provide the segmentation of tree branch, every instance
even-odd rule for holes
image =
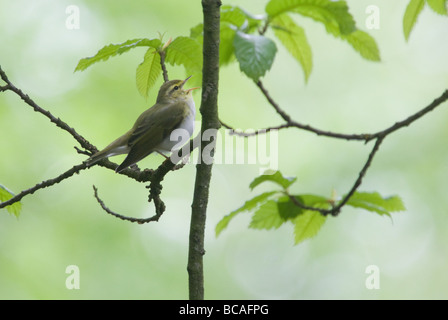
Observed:
[[[104,203],[99,197],[98,194],[98,190],[94,184],[93,186],[94,192],[94,196],[103,209],[105,211],[109,214],[118,218],[126,221],[135,222],[141,224],[146,223],[152,221],[157,221],[160,216],[160,215],[157,214],[152,217],[148,218],[135,218],[129,217],[116,213],[108,208]]]
[[[119,173],[140,182],[144,182],[151,181],[149,187],[149,201],[153,201],[156,209],[156,215],[150,218],[140,219],[128,217],[115,213],[106,207],[103,201],[99,198],[97,189],[94,185],[94,196],[106,212],[124,220],[141,223],[158,220],[165,210],[165,206],[160,197],[160,193],[162,188],[161,182],[167,173],[179,167],[170,161],[165,161],[155,170],[146,169],[142,171],[137,168],[127,168]],[[41,113],[60,128],[71,134],[73,138],[79,142],[82,147],[90,151],[84,151],[74,146],[78,153],[89,155],[97,151],[97,148],[91,144],[83,137],[67,124],[58,118],[54,117],[50,112],[40,107],[27,95],[11,83],[6,74],[0,67],[0,77],[7,84],[4,86],[0,86],[0,92],[11,91],[18,95],[26,104],[30,106],[37,112]],[[8,200],[0,203],[0,209],[19,201],[24,197],[41,189],[52,186],[89,167],[84,161],[81,165],[77,165],[65,172],[55,178],[43,181],[28,189],[21,191],[20,193]],[[95,164],[109,169],[115,170],[118,165],[112,162],[108,159],[104,159]],[[194,147],[193,141],[190,144],[190,154]],[[162,66],[166,69],[162,58]]]
[[[448,100],[448,90],[446,90],[437,98],[427,106],[405,119],[381,131],[375,133],[363,134],[344,134],[321,130],[310,126],[301,124],[293,120],[274,100],[268,92],[260,79],[256,84],[271,105],[286,123],[281,125],[257,130],[254,132],[246,133],[235,129],[221,121],[221,124],[232,131],[229,133],[243,137],[248,137],[266,133],[273,130],[277,130],[294,127],[300,129],[312,132],[318,135],[341,139],[363,141],[366,143],[372,140],[376,140],[373,148],[369,155],[367,160],[360,172],[357,179],[351,189],[337,205],[330,210],[308,206],[301,203],[293,196],[288,193],[286,193],[294,204],[303,209],[317,211],[324,215],[330,214],[334,216],[338,215],[342,207],[346,204],[362,183],[362,180],[371,164],[381,144],[386,137],[392,133],[411,124],[439,106]]]
[[[93,186],[94,192],[94,196],[104,211],[113,216],[125,221],[134,222],[141,224],[158,221],[165,210],[165,205],[160,196],[162,188],[161,183],[167,173],[177,170],[183,167],[185,163],[177,164],[190,154],[197,146],[194,142],[194,140],[190,140],[188,147],[188,152],[182,155],[183,149],[177,150],[177,158],[172,157],[166,160],[155,170],[151,170],[147,169],[140,173],[142,174],[148,173],[146,180],[140,182],[150,181],[151,183],[145,188],[149,189],[148,202],[153,202],[154,204],[156,215],[146,218],[138,218],[127,216],[114,212],[105,205],[104,201],[99,198],[96,186]],[[134,174],[138,170],[128,169],[130,174]],[[116,164],[112,164],[115,165],[110,169],[114,169]],[[126,173],[126,169],[122,172]]]
[[[293,120],[274,100],[264,86],[260,79],[256,84],[271,105],[286,123],[281,125],[257,130],[257,131],[249,133],[245,133],[239,130],[237,130],[221,121],[221,122],[226,128],[231,129],[233,134],[243,137],[248,137],[267,132],[286,128],[296,128],[315,133],[320,136],[325,136],[333,138],[348,140],[355,140],[368,142],[389,134],[404,127],[408,126],[415,121],[419,119],[443,103],[448,100],[448,90],[445,90],[442,94],[426,107],[405,119],[401,121],[397,122],[393,125],[383,130],[373,133],[351,134],[346,134],[322,130],[316,128],[309,125],[302,124]]]
[[[46,117],[58,127],[67,132],[85,149],[86,149],[93,153],[98,151],[96,147],[91,144],[66,123],[60,119],[53,116],[49,111],[45,110],[37,105],[29,96],[25,94],[11,83],[5,73],[0,66],[0,77],[7,85],[0,88],[0,93],[8,90],[13,92],[17,94],[26,104],[32,107],[34,111],[38,112],[42,114]]]
[[[354,184],[350,190],[345,196],[332,210],[328,211],[327,215],[328,214],[336,215],[339,214],[341,208],[346,204],[353,194],[354,194],[361,184],[364,177],[373,160],[374,157],[378,151],[381,144],[385,138],[387,136],[381,136],[377,138],[377,139],[372,150],[369,155],[367,160],[360,172],[359,171],[358,177]]]
[[[364,177],[373,160],[373,159],[385,137],[386,136],[380,136],[376,141],[370,153],[366,162],[361,170],[358,175],[357,179],[348,193],[339,201],[337,205],[333,205],[332,209],[324,209],[305,205],[300,202],[297,198],[293,196],[286,192],[287,195],[294,204],[299,207],[306,210],[317,211],[321,213],[321,214],[325,216],[330,214],[334,216],[337,216],[342,208],[349,201],[350,197],[354,194],[361,184]]]
[[[221,0],[202,0],[204,28],[203,49],[203,69],[202,96],[200,110],[202,116],[201,135],[205,131],[211,129],[215,129],[215,134],[220,126],[217,103],[219,74],[220,11]],[[189,276],[189,298],[193,300],[200,300],[204,299],[203,269],[204,241],[206,214],[211,176],[212,164],[214,153],[214,147],[206,164],[203,158],[197,165],[192,211],[190,226],[189,247],[188,264],[187,268]],[[202,145],[199,157],[203,155],[205,145]],[[216,135],[212,142],[213,147],[216,142]]]
[[[428,113],[432,111],[443,103],[448,100],[448,90],[445,90],[442,95],[437,98],[426,107],[405,119],[401,121],[397,122],[393,125],[386,129],[370,135],[370,139],[374,139],[380,137],[385,137],[394,132],[411,124],[415,121],[421,118]]]
[[[287,124],[284,124],[276,126],[260,129],[257,130],[252,132],[244,132],[240,130],[237,130],[223,122],[224,121],[220,121],[222,126],[230,130],[228,133],[230,134],[228,135],[234,135],[247,138],[248,137],[250,137],[258,135],[267,133],[274,130],[279,130],[284,128],[288,128],[291,127]]]
[[[162,71],[164,82],[168,82],[169,80],[168,74],[165,62],[165,58],[166,54],[165,50],[160,50],[159,52],[160,58],[160,62],[162,69]]]
[[[24,197],[28,195],[32,194],[38,190],[55,185],[72,176],[87,168],[87,165],[84,163],[73,167],[62,174],[52,179],[47,180],[43,181],[28,189],[22,191],[18,194],[6,201],[0,203],[0,208],[3,208],[7,206],[20,201]]]

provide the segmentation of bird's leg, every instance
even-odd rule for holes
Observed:
[[[162,153],[156,150],[155,150],[158,154],[162,155],[166,160],[170,160],[170,157],[169,157]]]

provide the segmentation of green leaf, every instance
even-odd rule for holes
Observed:
[[[232,29],[229,25],[223,24],[222,23],[220,30],[220,66],[226,65],[227,64],[231,62],[234,57],[234,49],[233,42],[235,37],[236,31]]]
[[[294,21],[286,14],[276,15],[271,24],[276,36],[295,59],[301,64],[305,77],[305,81],[307,81],[311,73],[312,67],[312,52],[303,28],[294,23]]]
[[[278,228],[287,221],[292,221],[294,225],[295,243],[296,244],[317,234],[326,219],[326,218],[316,211],[304,210],[297,206],[287,197],[287,196],[274,200],[270,200],[259,207],[253,216],[249,227],[255,229],[267,229]],[[308,206],[313,206],[319,208],[327,208],[330,206],[326,198],[320,196],[310,195],[301,195],[295,197]]]
[[[144,46],[151,47],[157,49],[161,45],[161,41],[158,39],[149,39],[144,38],[140,39],[134,39],[118,44],[111,44],[102,48],[97,54],[91,57],[85,58],[80,60],[74,71],[82,71],[89,67],[93,64],[100,61],[107,61],[110,57],[121,54],[128,51],[133,48]]]
[[[355,192],[346,204],[354,207],[361,208],[373,212],[375,212],[381,215],[385,215],[390,216],[390,213],[405,210],[405,207],[400,197],[396,196],[388,197],[382,197],[379,193],[375,192],[370,193],[366,192]]]
[[[325,222],[326,221],[326,217],[316,211],[306,210],[300,215],[295,218],[293,222],[294,226],[295,244],[298,244],[303,241],[310,238],[314,237],[319,231]]]
[[[150,47],[145,54],[143,62],[137,67],[136,74],[136,82],[138,90],[142,96],[147,97],[149,91],[155,84],[157,80],[160,75],[162,70],[160,62],[160,56],[156,50]]]
[[[200,23],[190,29],[190,38],[197,40],[198,38],[203,36],[203,25],[204,24]]]
[[[303,241],[316,235],[322,226],[326,219],[320,212],[312,210],[308,210],[302,209],[302,213],[292,220],[294,227],[295,241],[295,245]],[[325,197],[316,195],[308,194],[303,194],[294,196],[298,201],[304,205],[316,208],[325,209],[329,209],[331,206],[329,200]]]
[[[354,49],[360,53],[362,57],[368,60],[375,61],[381,61],[379,49],[375,40],[375,39],[365,32],[360,30],[357,30],[347,35],[342,35],[342,39],[346,40]]]
[[[304,210],[300,207],[295,204],[288,196],[280,197],[277,201],[278,213],[281,218],[286,221],[287,220],[292,219],[299,215],[300,214],[302,214]],[[301,199],[300,201],[297,196],[296,198],[302,203],[303,203]]]
[[[235,36],[233,44],[234,44],[235,54],[240,66],[240,69],[250,78],[256,81],[266,73],[272,66],[277,49],[275,43],[265,36],[248,34],[238,31]]]
[[[10,199],[15,196],[14,193],[4,186],[0,184],[0,202],[4,202]],[[20,202],[16,202],[15,204],[9,205],[5,207],[9,213],[15,215],[17,218],[20,214],[21,208],[21,204]]]
[[[268,230],[273,228],[278,229],[286,220],[281,217],[279,213],[277,201],[269,200],[258,208],[255,212],[250,223],[249,227],[255,229],[266,229]]]
[[[314,0],[272,0],[268,2],[265,10],[271,19],[283,13],[289,12],[298,13],[304,16],[309,17],[318,22],[323,23],[327,31],[328,32],[336,36],[350,33],[356,30],[355,22],[352,16],[349,12],[346,1]]]
[[[282,187],[283,189],[287,189],[289,186],[295,182],[297,178],[295,177],[286,177],[282,175],[280,171],[276,171],[272,173],[269,172],[257,177],[251,182],[249,186],[252,191],[256,186],[266,181],[270,181],[275,183]]]
[[[411,0],[407,6],[404,16],[403,21],[403,28],[404,34],[406,41],[408,40],[411,32],[416,22],[418,17],[422,10],[424,6],[425,0]]]
[[[189,85],[195,86],[202,84],[202,47],[200,43],[196,40],[189,37],[179,36],[172,41],[170,45],[166,49],[166,57],[165,61],[173,66],[177,65],[181,65],[185,68],[187,76],[193,76],[191,80],[189,80]]]
[[[246,22],[246,16],[243,10],[242,11],[239,7],[228,5],[222,5],[221,10],[220,21],[229,23],[239,28],[240,27]]]
[[[226,65],[233,61],[235,51],[233,43],[237,29],[248,34],[259,26],[261,22],[260,17],[252,16],[251,14],[236,6],[225,5],[221,7],[220,43],[220,66]]]
[[[245,202],[245,204],[241,207],[222,218],[216,226],[215,229],[216,236],[218,236],[228,225],[231,220],[232,219],[238,214],[245,211],[249,211],[254,209],[256,208],[261,204],[267,201],[268,198],[277,193],[277,191],[273,191],[269,192],[266,192],[259,195]]]
[[[202,71],[202,49],[200,44],[196,40],[189,37],[180,36],[180,37],[175,38],[167,48],[166,51],[166,62],[167,62],[173,65],[183,65],[187,69],[191,71],[200,72]]]
[[[300,195],[295,195],[294,197],[301,203],[307,206],[315,207],[317,208],[326,209],[330,208],[330,203],[328,198],[322,196],[310,194],[302,194]]]
[[[448,13],[447,14],[446,0],[426,0],[430,8],[435,12],[442,15],[447,15]]]

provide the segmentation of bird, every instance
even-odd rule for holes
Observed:
[[[160,87],[155,104],[140,115],[135,122],[132,128],[100,151],[92,155],[87,161],[87,166],[90,167],[102,159],[121,154],[127,154],[127,156],[121,164],[114,171],[119,172],[143,159],[155,151],[167,158],[164,154],[166,152],[171,152],[173,147],[179,142],[170,140],[171,133],[177,129],[183,129],[189,140],[193,133],[194,129],[196,111],[192,91],[200,87],[195,87],[188,89],[183,88],[185,84],[191,77],[191,75],[184,80],[175,80],[167,81]]]

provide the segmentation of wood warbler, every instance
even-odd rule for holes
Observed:
[[[199,88],[195,87],[186,90],[182,88],[191,76],[183,80],[172,80],[164,83],[159,90],[155,105],[145,111],[139,116],[131,129],[102,150],[94,154],[86,162],[90,166],[104,158],[121,154],[128,154],[124,161],[114,171],[119,172],[131,165],[136,163],[155,151],[163,155],[164,152],[171,152],[173,148],[179,141],[171,141],[170,136],[173,130],[180,129],[184,130],[189,139],[193,133],[196,110],[194,101],[192,95],[192,91]]]

